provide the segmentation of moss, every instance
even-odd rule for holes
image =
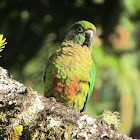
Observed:
[[[11,130],[10,137],[12,138],[16,138],[14,139],[19,138],[20,138],[21,134],[22,136],[23,126],[21,125],[16,126],[13,130],[12,132]]]

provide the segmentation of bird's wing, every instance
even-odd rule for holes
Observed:
[[[95,78],[95,73],[96,75],[95,71],[95,67],[93,63],[92,71],[91,69],[90,76],[91,82],[89,84],[89,91],[87,95],[86,100],[84,104],[83,109],[79,112],[82,112],[86,110],[87,104],[91,94],[92,94],[94,84]]]

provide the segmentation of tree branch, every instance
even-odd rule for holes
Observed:
[[[16,140],[20,139],[24,140],[28,140],[32,139],[34,140],[39,139],[43,140],[48,139],[48,140],[63,139],[71,140],[76,139],[94,140],[107,139],[118,140],[122,139],[127,140],[132,140],[132,138],[126,136],[118,133],[116,131],[112,130],[110,126],[106,124],[103,120],[97,120],[89,116],[84,113],[80,113],[76,111],[73,107],[69,108],[62,103],[57,101],[52,97],[51,98],[47,98],[38,93],[29,87],[29,89],[22,84],[14,80],[8,73],[8,71],[0,67],[0,139]]]

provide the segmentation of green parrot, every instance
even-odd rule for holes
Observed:
[[[96,27],[91,23],[87,21],[82,20],[77,22],[73,25],[71,27],[69,31],[66,35],[64,40],[60,46],[59,49],[54,52],[50,58],[48,62],[45,70],[44,79],[44,95],[47,97],[54,97],[58,100],[64,103],[68,106],[75,106],[77,110],[77,111],[81,112],[85,111],[89,98],[93,90],[94,83],[95,79],[95,67],[92,56],[92,52],[94,43],[94,35],[96,31]]]

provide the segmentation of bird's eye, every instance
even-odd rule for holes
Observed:
[[[77,32],[82,33],[83,31],[83,29],[80,25],[77,29]]]

